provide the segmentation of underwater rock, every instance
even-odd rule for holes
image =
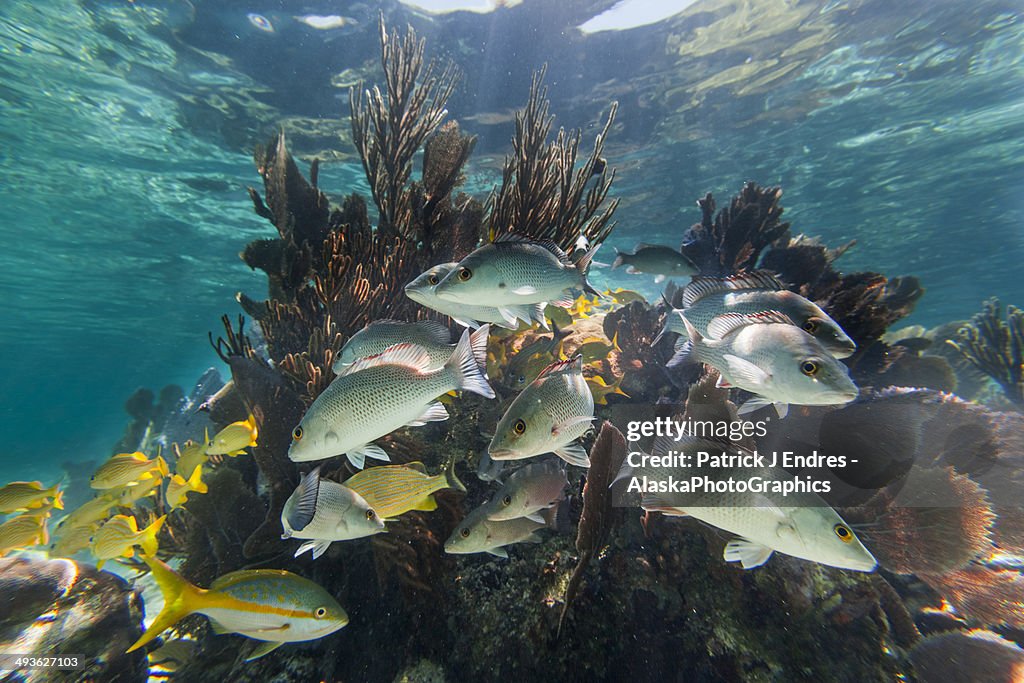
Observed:
[[[144,388],[138,389],[125,403],[125,410],[132,419],[120,440],[114,446],[113,453],[131,452],[148,450],[150,445],[161,431],[169,418],[179,412],[184,401],[184,393],[181,387],[174,385],[167,385],[161,390],[158,400],[151,390]]]
[[[148,669],[145,654],[140,651],[125,655],[125,650],[141,635],[142,611],[138,594],[119,576],[68,560],[47,560],[19,557],[0,560],[0,651],[31,653],[37,655],[77,654],[83,658],[84,666],[61,677],[61,681],[106,681],[125,683],[146,681]],[[46,669],[29,670],[20,681],[54,681],[52,672]]]
[[[914,666],[917,679],[920,683],[1018,683],[1024,679],[1024,650],[993,632],[982,630],[957,631],[930,636],[924,639],[910,651],[909,656]]]
[[[181,444],[190,439],[200,440],[208,428],[211,434],[216,433],[215,424],[207,413],[199,410],[209,397],[217,393],[225,385],[218,370],[211,367],[206,370],[196,382],[191,391],[178,402],[175,410],[167,415],[154,440],[166,449],[173,443]],[[244,414],[238,419],[244,419]]]

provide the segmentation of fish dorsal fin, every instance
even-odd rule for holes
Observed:
[[[573,374],[582,372],[582,355],[578,354],[567,360],[563,361],[557,361],[549,365],[541,371],[537,378],[538,380],[543,378],[560,374]]]
[[[750,314],[727,313],[716,317],[707,325],[707,337],[721,339],[743,327],[756,324],[777,324],[794,325],[792,319],[779,311],[763,311],[758,313]]]
[[[507,245],[514,244],[531,244],[543,247],[549,251],[559,259],[564,265],[573,265],[571,259],[559,245],[550,239],[545,239],[539,240],[519,233],[511,232],[500,235],[493,240],[493,244]]]
[[[342,371],[342,376],[346,376],[362,370],[385,365],[398,365],[421,372],[427,372],[431,364],[431,359],[428,351],[419,345],[410,343],[400,343],[389,347],[381,353],[365,357],[357,360]]]
[[[260,579],[275,578],[279,579],[285,576],[289,576],[291,574],[285,570],[273,569],[247,569],[243,570],[237,570],[224,575],[213,581],[209,589],[211,591],[221,591],[239,584]]]
[[[302,531],[312,520],[316,511],[320,485],[320,468],[316,467],[303,477],[295,494],[297,498],[295,508],[289,513],[287,521],[292,531]]]
[[[768,271],[759,270],[733,275],[725,278],[703,277],[694,278],[683,290],[683,307],[688,308],[704,297],[714,293],[759,289],[773,291],[779,291],[786,288],[784,283],[776,276]]]

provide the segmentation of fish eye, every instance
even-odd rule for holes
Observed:
[[[464,267],[459,270],[458,275],[459,280],[465,282],[471,279],[473,275],[473,271],[469,269]]]
[[[432,273],[428,276],[428,283],[431,285],[436,285],[439,283],[439,279],[437,275]]]
[[[511,505],[512,499],[511,495],[506,495],[502,500],[502,504],[507,507],[507,506]]]
[[[818,322],[813,319],[808,319],[803,323],[802,328],[805,331],[811,334],[813,334],[817,331],[818,327]]]
[[[322,606],[316,609],[314,613],[315,618],[320,619],[324,618],[327,614],[327,608]]]
[[[801,372],[806,375],[810,377],[814,376],[818,373],[819,369],[818,363],[812,360],[806,360],[801,363],[800,368]]]
[[[303,434],[303,430],[301,426],[296,426],[292,433],[292,436],[295,441],[301,441]]]
[[[518,419],[513,426],[513,430],[516,434],[521,435],[525,433],[526,429],[526,424],[524,420]]]
[[[838,538],[845,543],[849,543],[853,540],[853,535],[850,529],[842,523],[834,525],[834,531]]]
[[[470,535],[470,531],[468,527],[461,529],[460,534],[462,538],[468,538]]]
[[[366,519],[368,520],[372,520],[376,517],[375,513],[373,509],[367,509],[366,513]]]

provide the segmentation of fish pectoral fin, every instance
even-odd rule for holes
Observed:
[[[508,554],[504,547],[498,547],[487,550],[486,552],[490,554],[504,559],[508,559]]]
[[[725,354],[723,357],[728,366],[729,374],[733,379],[733,383],[744,388],[765,386],[770,378],[769,374],[753,363],[747,360],[731,354]]]
[[[578,443],[572,443],[555,450],[554,453],[570,464],[585,468],[590,468],[590,460],[584,448]]]
[[[374,444],[370,443],[350,449],[346,454],[352,465],[358,469],[362,469],[365,463],[367,457],[384,461],[390,462],[390,458],[384,450]]]
[[[526,516],[526,518],[532,521],[539,523],[546,523],[546,520],[540,512],[535,512]]]
[[[271,652],[285,643],[277,641],[265,641],[257,645],[244,660],[246,662],[251,662]]]
[[[290,624],[286,623],[279,626],[261,628],[257,629],[247,629],[242,635],[255,634],[281,633],[290,629]]]
[[[543,538],[536,532],[533,532],[523,539],[522,542],[529,543],[539,543],[543,542]]]
[[[788,404],[781,402],[775,402],[774,406],[779,418],[782,419],[786,417],[788,413]]]
[[[424,425],[428,422],[439,421],[443,421],[448,419],[449,415],[444,405],[439,402],[435,401],[428,405],[422,414],[414,420],[407,423],[407,426],[420,426]]]
[[[751,569],[763,565],[773,553],[772,549],[745,539],[735,539],[725,546],[723,556],[726,562],[740,562],[743,569]]]
[[[296,557],[310,550],[312,550],[313,559],[317,559],[328,549],[332,542],[328,540],[313,539],[306,541],[299,546],[294,555]]]
[[[760,396],[754,396],[743,403],[737,410],[737,415],[743,415],[754,412],[761,409],[772,405],[772,402]]]
[[[591,423],[596,417],[592,415],[590,416],[580,416],[572,417],[560,423],[555,424],[552,428],[551,433],[556,436],[572,428],[586,423],[587,424]]]
[[[451,318],[454,322],[460,326],[469,328],[476,329],[480,327],[480,323],[471,320],[452,317]]]

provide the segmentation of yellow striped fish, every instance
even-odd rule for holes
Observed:
[[[48,508],[45,512],[35,511],[22,514],[0,524],[0,558],[15,549],[21,549],[48,543],[47,520],[49,516]]]
[[[47,498],[53,498],[53,507],[63,509],[62,493],[59,489],[59,483],[45,490],[37,480],[32,482],[13,482],[8,484],[0,489],[0,513],[7,513],[41,507],[45,504]]]
[[[124,507],[132,507],[136,502],[159,492],[159,488],[163,479],[154,477],[137,483],[122,489],[108,491],[105,495],[111,500]]]
[[[454,472],[454,458],[442,474],[430,476],[421,462],[414,462],[402,465],[375,466],[359,472],[342,483],[363,497],[382,519],[389,520],[411,510],[432,511],[438,507],[432,493],[446,488],[466,492],[465,488]]]
[[[145,529],[139,530],[135,517],[124,515],[115,515],[102,526],[92,537],[90,547],[91,552],[98,561],[97,568],[101,568],[106,561],[119,557],[133,557],[135,545],[141,546],[144,555],[153,557],[158,549],[157,534],[162,526],[166,516],[161,516]]]
[[[55,535],[59,536],[73,529],[90,525],[104,519],[112,508],[117,504],[117,500],[112,499],[106,495],[101,495],[90,500],[74,510],[69,514],[59,521],[55,529]]]
[[[214,455],[223,455],[236,456],[245,452],[244,448],[257,446],[258,428],[254,417],[251,413],[246,420],[233,423],[229,425],[216,434],[206,445],[205,454],[209,456]]]
[[[50,558],[68,558],[88,548],[92,537],[101,526],[100,522],[93,522],[88,524],[71,528],[63,531],[58,535],[54,534],[55,539],[48,548],[48,554]]]
[[[151,478],[167,476],[169,472],[167,465],[163,458],[159,455],[151,461],[141,452],[119,454],[112,457],[98,469],[91,479],[90,484],[91,488],[99,490],[105,490],[123,487]]]
[[[248,657],[248,661],[264,655],[283,643],[315,640],[337,631],[348,623],[348,615],[333,597],[319,585],[303,577],[281,570],[243,570],[230,573],[215,580],[209,589],[201,589],[191,584],[158,559],[144,557],[164,597],[164,607],[147,630],[126,652],[131,652],[141,647],[189,614],[198,613],[209,617],[216,633],[235,633],[264,642]]]
[[[165,500],[172,510],[185,504],[188,494],[193,492],[203,494],[207,493],[208,489],[207,485],[202,481],[202,466],[194,468],[192,476],[187,480],[183,478],[180,474],[173,475],[168,483],[165,493]]]
[[[209,458],[206,453],[206,446],[210,441],[208,432],[204,434],[204,439],[203,443],[198,443],[191,441],[186,442],[183,447],[179,449],[177,444],[174,444],[173,449],[176,455],[175,472],[187,480],[191,477],[196,467],[206,464]]]

